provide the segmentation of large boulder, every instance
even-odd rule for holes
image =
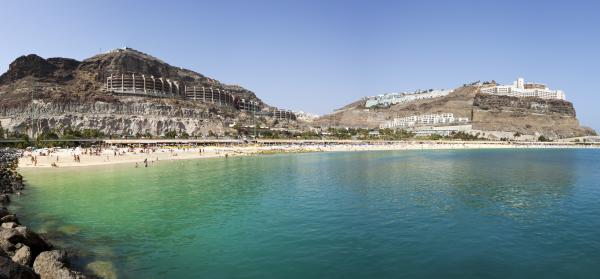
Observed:
[[[8,241],[13,244],[19,243],[23,240],[23,236],[14,228],[0,228],[0,238]]]
[[[26,266],[16,263],[9,258],[2,252],[0,252],[0,278],[5,279],[33,279],[38,277],[35,274],[32,269]]]
[[[1,227],[4,228],[15,228],[19,225],[15,222],[4,222],[6,223],[2,223]]]
[[[33,256],[35,256],[44,251],[51,250],[51,245],[42,238],[42,237],[23,226],[19,226],[15,228],[0,228],[0,238],[7,240],[13,244],[21,243],[30,247],[32,252]]]
[[[24,245],[22,245],[17,249],[12,257],[12,260],[17,263],[23,265],[30,265],[32,260],[32,255],[31,250],[28,246]]]
[[[77,279],[86,278],[83,274],[69,269],[66,263],[67,261],[67,256],[66,252],[59,250],[54,250],[50,251],[42,252],[35,260],[33,266],[35,273],[39,275],[41,279]]]

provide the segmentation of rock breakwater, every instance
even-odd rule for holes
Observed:
[[[20,194],[24,187],[22,176],[16,171],[20,151],[15,149],[2,149],[0,153],[0,200],[2,204],[0,211],[0,278],[19,278],[26,279],[30,278],[57,279],[67,278],[71,279],[90,278],[81,273],[70,269],[68,264],[67,255],[65,251],[55,249],[44,237],[32,231],[25,226],[21,225],[16,214],[12,213],[5,207],[10,201],[10,194]]]

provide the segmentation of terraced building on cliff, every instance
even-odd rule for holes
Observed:
[[[414,115],[405,117],[395,118],[391,121],[387,121],[380,125],[380,128],[385,129],[383,128],[399,129],[408,128],[417,126],[434,125],[444,125],[463,124],[469,122],[469,118],[465,117],[455,117],[453,113],[441,113],[437,114],[430,114]]]

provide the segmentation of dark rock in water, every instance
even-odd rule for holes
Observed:
[[[8,194],[0,194],[0,204],[8,204],[10,201],[10,199]]]
[[[30,248],[29,247],[25,245],[21,245],[15,252],[13,256],[12,255],[12,260],[17,263],[23,265],[30,265],[32,260],[32,253]]]
[[[33,266],[35,273],[39,275],[41,279],[59,279],[66,278],[72,279],[88,278],[81,273],[69,269],[67,263],[67,256],[66,252],[58,250],[49,251],[43,252],[35,259]]]
[[[86,266],[87,271],[88,270],[93,274],[102,278],[107,279],[114,279],[118,278],[117,273],[112,263],[108,261],[104,261],[100,260],[99,261],[95,261],[90,263]]]
[[[0,278],[23,279],[33,279],[37,277],[31,268],[14,262],[9,258],[4,255],[0,251]]]
[[[10,214],[10,213],[6,207],[2,207],[1,209],[0,207],[0,218],[4,217],[5,216]]]
[[[23,236],[14,228],[9,228],[11,229],[5,228],[0,228],[0,238],[1,238],[10,242],[13,244],[17,244],[23,240]]]
[[[52,248],[50,244],[40,236],[36,233],[31,231],[24,226],[20,226],[15,229],[23,236],[24,240],[20,242],[30,247],[34,255],[38,255],[40,253],[44,251],[50,250]]]
[[[14,253],[15,247],[12,243],[5,239],[1,238],[0,239],[0,252],[3,252],[8,255],[12,255]]]
[[[0,219],[0,223],[13,222],[18,223],[18,219],[15,214],[10,214],[5,216],[1,218]]]

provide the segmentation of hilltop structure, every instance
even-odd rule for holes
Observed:
[[[435,90],[431,89],[426,91],[419,91],[412,93],[403,92],[397,93],[391,93],[374,96],[370,97],[366,100],[365,107],[370,108],[370,107],[379,106],[385,107],[396,104],[409,102],[417,100],[437,98],[450,94],[453,90]]]
[[[537,83],[527,83],[523,78],[519,78],[510,85],[495,85],[481,88],[482,93],[497,95],[517,97],[535,97],[543,99],[553,99],[566,100],[565,93],[561,90],[550,90],[545,84]]]

